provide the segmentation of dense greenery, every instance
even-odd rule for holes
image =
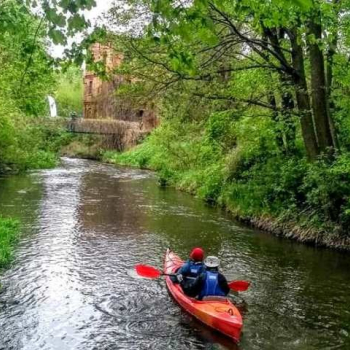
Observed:
[[[126,58],[118,73],[138,77],[137,83],[119,90],[120,94],[132,94],[135,99],[156,102],[162,125],[142,145],[125,154],[106,154],[107,159],[120,163],[152,168],[159,171],[161,180],[192,192],[208,201],[222,204],[241,217],[252,219],[269,217],[283,223],[290,223],[340,238],[348,235],[350,220],[350,165],[349,64],[350,2],[345,0],[286,1],[278,0],[268,2],[252,0],[234,1],[198,0],[188,4],[174,1],[130,0],[110,11],[113,22],[130,24],[131,33],[115,38],[116,50],[123,50]]]
[[[59,152],[62,146],[70,142],[73,137],[62,128],[58,127],[55,122],[51,122],[45,119],[32,119],[28,120],[21,117],[13,117],[11,120],[3,118],[2,127],[0,133],[0,173],[23,171],[29,169],[36,169],[53,167],[57,164]]]
[[[4,267],[8,265],[12,258],[12,248],[14,244],[18,237],[19,230],[19,226],[17,221],[12,219],[7,219],[0,217],[0,268]]]
[[[1,116],[13,113],[31,115],[42,115],[46,108],[46,95],[53,91],[53,76],[52,61],[46,52],[45,34],[45,30],[40,20],[27,11],[24,10],[13,1],[2,1],[0,8],[0,96]]]
[[[56,98],[58,110],[58,115],[61,117],[70,117],[73,112],[78,116],[82,116],[83,104],[82,106],[83,96],[83,87],[82,70],[74,66],[71,66],[66,70],[58,73],[58,85],[56,93]]]
[[[43,19],[34,15],[25,7],[14,1],[0,1],[0,172],[17,171],[33,168],[51,167],[56,164],[58,151],[61,143],[66,143],[68,137],[63,130],[48,120],[38,119],[48,115],[48,109],[47,94],[54,95],[56,88],[56,77],[53,60],[47,53],[47,24]]]
[[[30,11],[33,13],[39,13],[40,17],[40,22],[47,25],[46,35],[56,44],[66,44],[68,38],[88,28],[90,23],[86,19],[82,10],[91,10],[96,4],[95,0],[80,0],[76,1],[64,0],[46,1],[48,0],[16,0],[17,8],[22,12]],[[15,2],[12,0],[0,0],[0,7],[9,2]],[[10,26],[15,28],[15,23],[7,23],[6,27]]]

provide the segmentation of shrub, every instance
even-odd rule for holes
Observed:
[[[310,165],[304,181],[303,190],[306,195],[306,203],[313,215],[318,217],[320,221],[330,221],[339,224],[346,232],[350,224],[350,188],[349,184],[350,176],[350,154],[346,153],[338,156],[332,162],[322,159],[315,163]]]
[[[12,258],[13,246],[16,241],[18,237],[19,231],[19,221],[12,219],[8,219],[0,217],[0,268],[4,267],[9,264]]]

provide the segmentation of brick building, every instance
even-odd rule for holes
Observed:
[[[154,128],[157,124],[157,120],[155,112],[144,106],[135,106],[134,102],[130,99],[126,98],[117,97],[115,93],[120,85],[125,82],[124,77],[116,75],[112,76],[108,81],[100,79],[94,72],[86,71],[84,74],[84,104],[83,115],[85,119],[113,119],[140,123],[140,129],[149,130]],[[108,72],[119,66],[122,62],[124,56],[120,53],[116,53],[110,45],[103,45],[95,42],[90,49],[95,62],[103,62]],[[132,84],[131,80],[126,82]]]

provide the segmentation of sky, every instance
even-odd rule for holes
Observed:
[[[96,0],[96,2],[97,6],[95,7],[90,11],[85,11],[85,17],[91,21],[93,27],[97,22],[97,21],[101,15],[109,9],[114,0]],[[53,56],[58,58],[62,56],[64,51],[65,47],[61,45],[53,45],[50,51]],[[70,43],[75,41],[79,41],[79,36],[78,36],[69,40]]]

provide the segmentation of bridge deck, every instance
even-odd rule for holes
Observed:
[[[69,132],[75,133],[94,134],[115,135],[119,135],[124,134],[131,131],[135,133],[139,133],[141,134],[145,133],[145,130],[142,130],[142,124],[135,122],[128,122],[120,120],[98,119],[77,119],[71,120],[67,123],[67,128]]]

